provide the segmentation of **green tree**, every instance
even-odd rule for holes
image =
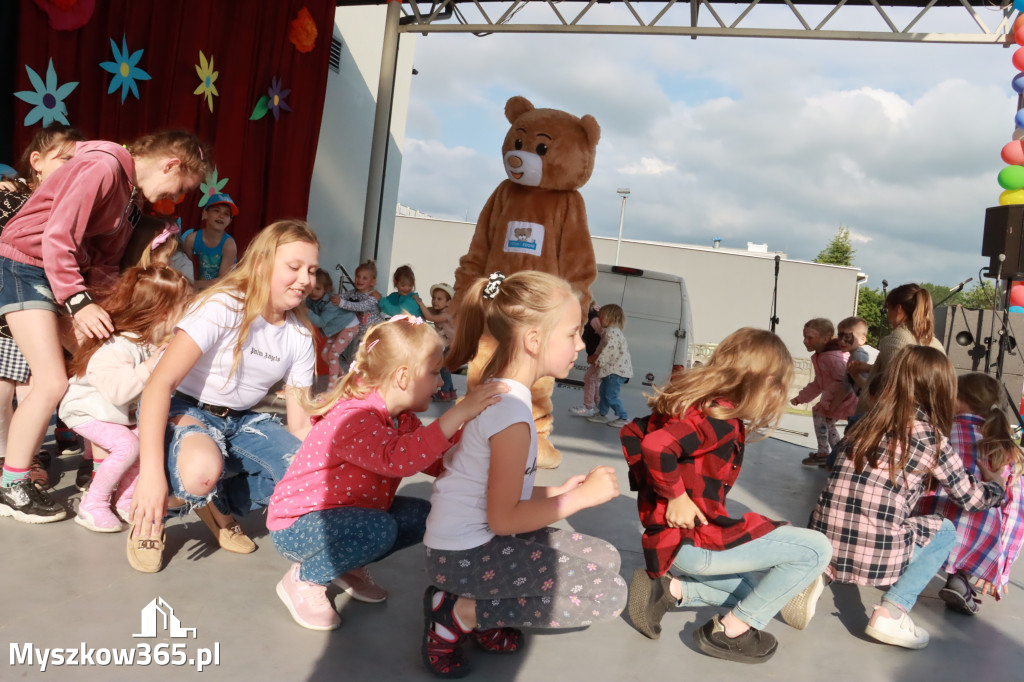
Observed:
[[[951,288],[943,285],[938,285],[928,282],[923,282],[919,285],[930,292],[932,297],[933,305],[936,305],[945,300],[944,304],[948,306],[961,304],[961,300],[962,292],[959,292],[945,301],[950,294]]]
[[[836,234],[828,244],[817,256],[814,262],[818,263],[847,266],[852,266],[854,258],[856,252],[853,247],[849,228],[844,226],[840,226]]]
[[[968,308],[975,309],[993,309],[995,300],[995,293],[993,283],[976,282],[974,286],[960,294],[961,304]]]
[[[862,287],[859,294],[857,315],[865,320],[869,326],[867,343],[876,347],[881,336],[887,320],[881,309],[885,301],[880,290]]]

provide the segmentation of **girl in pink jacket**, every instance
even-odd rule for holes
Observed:
[[[832,450],[840,439],[836,426],[837,421],[848,417],[856,410],[857,394],[843,386],[850,354],[841,350],[831,321],[823,318],[815,318],[806,323],[803,330],[803,342],[806,349],[813,352],[811,359],[815,377],[791,401],[792,405],[808,403],[820,394],[820,400],[812,408],[812,416],[818,449],[801,462],[807,466],[823,466]]]
[[[66,509],[28,481],[29,462],[42,443],[51,415],[69,386],[61,346],[74,350],[78,339],[107,339],[114,330],[109,314],[89,296],[90,286],[109,286],[117,277],[118,265],[139,216],[143,197],[151,202],[173,197],[196,188],[209,166],[209,150],[196,136],[183,132],[163,132],[142,137],[127,147],[104,141],[77,143],[74,156],[40,185],[16,217],[9,222],[0,237],[0,313],[28,363],[33,379],[30,391],[13,415],[8,436],[7,455],[0,481],[0,514],[27,523],[48,523],[66,518]]]

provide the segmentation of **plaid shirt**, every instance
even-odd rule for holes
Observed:
[[[638,492],[637,504],[641,521],[645,528],[642,540],[647,571],[652,578],[665,575],[682,545],[691,545],[710,550],[729,549],[758,538],[782,524],[755,513],[747,513],[740,520],[728,517],[726,511],[726,496],[738,477],[743,458],[745,431],[741,420],[735,419],[724,421],[708,417],[698,409],[690,408],[682,418],[654,414],[635,420],[620,430],[620,437],[629,469],[630,488]],[[668,500],[678,497],[685,492],[703,512],[709,523],[694,529],[671,528],[666,525],[665,516]]]
[[[933,476],[957,504],[970,511],[980,511],[998,504],[1003,496],[1002,487],[996,483],[980,483],[968,472],[947,439],[938,435],[924,413],[918,410],[908,442],[910,457],[906,467],[898,474],[896,486],[891,482],[883,454],[888,446],[888,439],[884,437],[879,446],[879,467],[866,466],[861,475],[855,472],[853,461],[847,458],[848,444],[842,443],[837,462],[811,514],[809,527],[825,534],[833,544],[833,557],[829,569],[836,581],[875,585],[891,585],[902,575],[911,557],[914,545],[926,545],[942,523],[941,515],[914,516],[915,506]]]
[[[957,540],[942,570],[947,573],[963,570],[970,574],[979,588],[998,599],[1006,592],[1012,565],[1020,553],[1024,537],[1024,516],[1022,510],[1024,487],[1020,476],[1015,476],[1008,483],[1004,505],[979,512],[968,512],[963,510],[941,490],[934,494],[926,494],[917,505],[917,514],[940,514],[953,521],[957,528]],[[962,457],[965,468],[978,478],[981,474],[977,465],[978,445],[982,438],[981,429],[985,419],[974,414],[963,414],[956,417],[950,440],[953,449]]]

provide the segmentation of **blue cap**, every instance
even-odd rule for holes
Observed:
[[[229,195],[225,193],[217,193],[212,195],[211,195],[208,201],[204,207],[204,209],[208,209],[218,204],[225,204],[230,205],[232,216],[238,216],[239,210]]]

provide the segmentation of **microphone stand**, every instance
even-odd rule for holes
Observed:
[[[771,309],[770,326],[770,331],[774,334],[776,330],[776,327],[780,320],[777,315],[777,304],[778,282],[780,266],[780,255],[776,254],[774,259],[775,263],[774,268],[774,284]]]
[[[945,302],[949,300],[964,289],[965,285],[971,281],[973,281],[973,277],[969,277],[969,278],[961,282],[951,289],[948,295],[938,303],[933,306],[935,308],[942,306]]]

